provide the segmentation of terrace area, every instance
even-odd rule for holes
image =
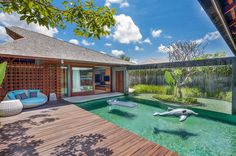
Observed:
[[[113,124],[93,114],[74,105],[61,100],[53,103],[48,103],[45,105],[37,108],[25,110],[20,115],[5,118],[1,118],[0,135],[0,155],[78,155],[153,155],[162,155],[173,156],[177,154],[157,144],[151,142]]]

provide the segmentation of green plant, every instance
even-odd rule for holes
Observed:
[[[166,83],[170,85],[170,86],[174,86],[176,83],[176,82],[171,73],[172,72],[167,71],[166,70],[164,75]]]
[[[160,86],[152,85],[148,85],[138,84],[140,85],[136,85],[131,88],[135,89],[134,93],[137,94],[147,93],[158,94],[173,94],[173,89],[171,87],[167,86]]]
[[[66,22],[74,25],[75,27],[74,32],[76,36],[92,37],[95,39],[101,37],[99,36],[104,36],[109,35],[109,28],[115,25],[115,18],[114,20],[115,9],[111,9],[106,6],[101,6],[99,7],[95,5],[93,0],[89,0],[81,1],[83,0],[72,1],[74,0],[68,1],[63,1],[61,7],[56,7],[53,2],[53,0],[0,0],[0,11],[10,14],[14,12],[20,15],[20,20],[24,20],[28,23],[37,23],[48,28],[51,27],[58,27],[64,29],[66,26]]]
[[[163,101],[174,103],[185,104],[198,104],[198,102],[196,98],[180,98],[173,95],[167,95],[157,94],[153,96],[153,98]]]
[[[231,102],[232,102],[232,91],[228,92],[226,92],[225,100]]]
[[[125,55],[121,55],[120,58],[121,59],[126,61],[130,61],[130,57],[129,57]]]
[[[0,86],[1,86],[5,77],[6,70],[7,64],[7,62],[4,62],[0,64]]]
[[[203,93],[197,88],[183,87],[182,90],[183,97],[202,97],[203,95],[202,96]]]
[[[218,96],[215,98],[217,98],[230,102],[232,101],[232,91],[226,92],[221,92],[223,91],[219,92]]]
[[[167,83],[168,84],[169,84],[173,89],[175,85],[175,92],[174,92],[176,96],[182,97],[182,90],[181,92],[182,83],[180,83],[181,81],[182,75],[183,77],[183,73],[182,69],[176,69],[171,72],[169,71],[165,71],[165,76],[164,74],[165,80]]]

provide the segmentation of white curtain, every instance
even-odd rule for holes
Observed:
[[[73,78],[72,82],[73,80],[72,85],[73,83],[72,90],[74,92],[80,92],[81,91],[80,87],[81,89],[80,73],[80,72],[79,68],[72,68],[73,74],[72,73],[73,77]]]

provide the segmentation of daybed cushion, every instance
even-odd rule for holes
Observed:
[[[47,98],[43,97],[35,97],[33,98],[29,98],[22,100],[21,101],[23,105],[24,108],[28,108],[41,105],[45,103],[46,101],[47,103]]]
[[[43,97],[32,97],[34,98],[29,98],[22,100],[21,101],[23,105],[26,104],[30,104],[28,103],[33,104],[39,104],[44,103],[47,99]]]
[[[9,99],[14,100],[16,99],[15,94],[13,92],[9,92],[7,95]]]
[[[24,93],[20,94],[17,94],[16,97],[17,99],[22,100],[27,99],[29,97]]]
[[[17,95],[22,94],[26,93],[25,92],[24,90],[17,90],[9,92],[7,96],[8,96],[9,99],[13,100],[17,99]]]
[[[16,97],[16,95],[25,93],[25,91],[23,90],[14,90],[13,92],[15,95]]]
[[[40,90],[28,90],[28,97],[31,98],[31,96],[32,98],[31,93],[35,93],[36,92],[37,93],[36,97],[38,97],[40,92]]]

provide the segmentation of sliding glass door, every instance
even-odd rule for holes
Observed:
[[[61,96],[63,97],[67,97],[68,95],[68,67],[64,66],[62,66],[61,69]]]
[[[82,95],[91,94],[93,91],[93,68],[74,67],[72,67],[72,95]]]

